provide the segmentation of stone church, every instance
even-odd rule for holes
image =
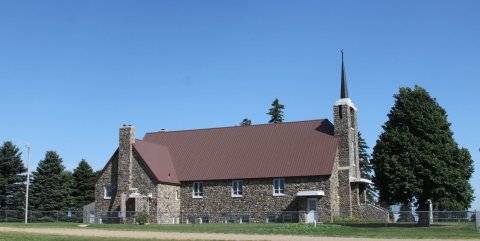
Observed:
[[[96,184],[95,199],[96,223],[118,222],[135,223],[141,213],[148,218],[147,222],[171,224],[182,223],[208,223],[231,222],[235,223],[258,222],[328,222],[339,216],[345,217],[364,216],[375,211],[385,212],[380,208],[366,203],[365,190],[371,181],[361,178],[359,168],[357,109],[348,95],[344,63],[342,55],[340,98],[333,105],[333,124],[327,119],[312,120],[282,123],[176,131],[163,131],[147,133],[142,139],[136,139],[134,126],[123,125],[119,132],[119,146],[101,172]]]

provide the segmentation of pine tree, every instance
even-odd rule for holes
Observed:
[[[95,187],[96,177],[91,167],[85,159],[82,159],[79,164],[77,168],[74,169],[73,176],[73,184],[72,195],[74,199],[75,207],[80,208],[94,201],[95,199]]]
[[[274,98],[276,99],[271,103],[272,108],[270,108],[268,113],[267,114],[271,116],[271,120],[270,118],[269,123],[282,123],[284,118],[283,109],[285,108],[283,104],[280,104],[278,98]]]
[[[363,138],[360,132],[358,132],[359,158],[360,169],[361,177],[364,178],[371,180],[372,178],[373,167],[370,161],[370,156],[367,151],[369,148],[366,142]],[[366,194],[368,200],[372,202],[374,201],[374,193],[375,193],[372,186],[368,185],[367,187]]]
[[[245,117],[242,121],[241,123],[240,121],[240,126],[250,126],[252,123],[250,119],[246,118]]]
[[[473,171],[473,162],[467,149],[459,148],[453,138],[446,112],[426,90],[416,85],[415,89],[407,88],[401,88],[398,94],[394,95],[395,103],[388,115],[388,120],[383,126],[384,131],[380,136],[374,148],[372,162],[375,173],[373,180],[379,193],[379,200],[389,205],[394,204],[408,204],[415,200],[419,210],[427,210],[426,199],[431,199],[435,209],[448,209],[463,210],[468,208],[473,200],[473,191],[469,181]]]
[[[16,147],[11,141],[6,141],[0,148],[0,210],[20,210],[24,208],[25,192],[25,184],[26,178],[24,174],[26,170],[21,159],[21,154],[18,147]]]
[[[44,160],[39,161],[36,171],[32,173],[31,197],[30,201],[32,206],[32,209],[42,211],[49,211],[64,210],[68,208],[68,181],[64,172],[64,167],[62,164],[62,160],[55,151],[47,151]]]
[[[73,173],[70,171],[63,171],[61,174],[64,183],[64,187],[66,191],[67,196],[65,200],[64,208],[68,210],[74,210],[77,208],[75,198],[73,193],[74,187],[74,180]]]

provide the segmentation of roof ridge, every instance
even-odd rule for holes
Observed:
[[[289,124],[305,122],[320,121],[328,121],[327,117],[322,119],[304,120],[298,121],[294,121],[278,123],[266,123],[258,124],[247,126],[228,126],[220,127],[202,128],[183,130],[163,131],[164,130],[152,132],[146,132],[145,135],[151,134],[164,133],[164,134],[176,132],[198,131],[205,130],[221,129],[236,128],[256,127],[260,126],[273,125],[278,125]]]

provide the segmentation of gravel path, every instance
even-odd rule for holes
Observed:
[[[77,236],[112,237],[119,237],[137,239],[159,239],[157,240],[168,239],[195,240],[201,239],[206,240],[247,240],[252,241],[256,240],[269,241],[338,241],[344,240],[347,241],[399,241],[402,239],[383,239],[361,238],[353,238],[321,237],[278,235],[260,235],[238,234],[199,233],[185,233],[163,232],[150,232],[128,231],[115,231],[95,229],[74,229],[52,228],[22,228],[0,227],[0,232],[17,232],[26,233],[49,234]],[[422,241],[440,241],[437,239],[422,239]],[[454,241],[462,241],[457,239]]]

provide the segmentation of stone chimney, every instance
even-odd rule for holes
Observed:
[[[133,159],[132,146],[135,142],[135,129],[132,125],[128,125],[124,124],[119,131],[119,142],[118,165],[118,177],[117,190],[121,193],[125,193],[129,191],[132,187],[132,163]]]

